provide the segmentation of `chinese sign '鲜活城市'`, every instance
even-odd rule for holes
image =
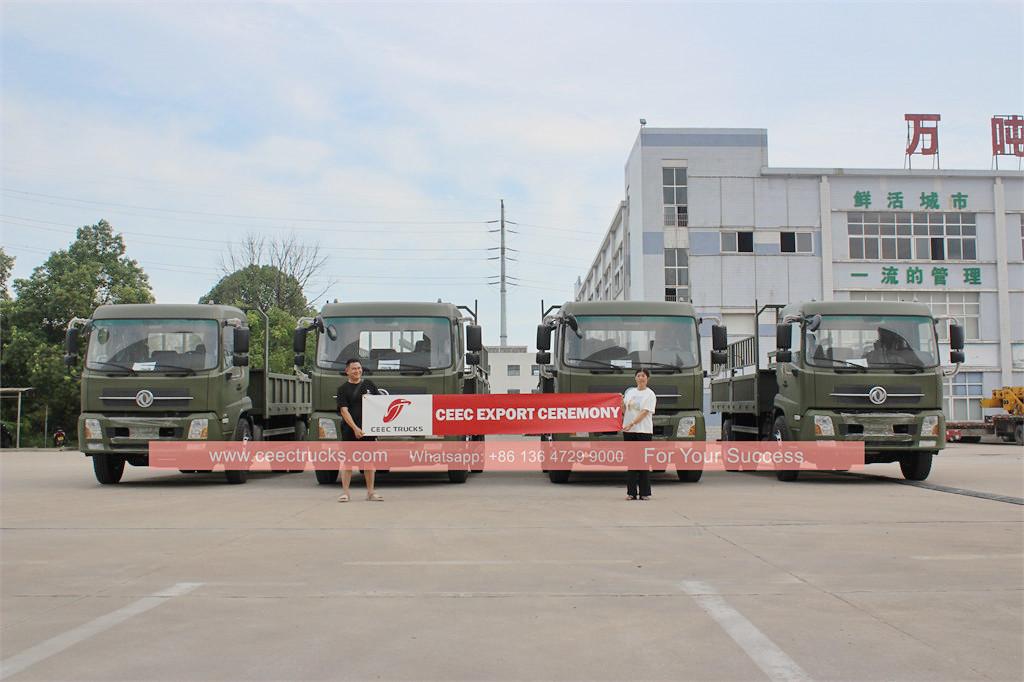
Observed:
[[[885,203],[885,209],[930,210],[942,210],[938,192],[921,192],[917,199],[918,203],[914,205],[914,197],[905,198],[904,192],[900,191],[886,192]],[[874,201],[871,191],[863,190],[854,191],[853,202],[854,208],[870,209]],[[958,210],[968,209],[968,195],[961,192],[949,194],[949,205],[951,209]]]
[[[886,266],[881,268],[879,283],[885,285],[913,285],[954,286],[958,285],[977,286],[982,286],[981,267],[962,267],[960,278],[956,278],[951,272],[950,267],[940,266],[925,267],[914,265],[902,267]],[[866,278],[870,275],[865,272],[853,272],[850,276],[856,278]]]

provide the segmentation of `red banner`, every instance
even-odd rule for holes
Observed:
[[[562,393],[558,394],[513,394],[433,395],[432,424],[434,435],[535,434],[587,432],[616,432],[622,429],[622,395],[614,393]]]

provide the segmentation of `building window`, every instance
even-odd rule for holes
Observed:
[[[980,400],[983,396],[982,372],[961,372],[946,382],[946,412],[948,420],[957,421],[979,421],[983,418]]]
[[[520,376],[520,365],[507,365],[507,376]]]
[[[663,168],[663,187],[664,225],[671,227],[686,227],[688,223],[687,168]]]
[[[531,375],[534,376],[539,376],[541,368],[540,365],[532,365],[531,368]]]
[[[520,393],[520,389],[509,388],[507,392],[509,394],[518,394]]]
[[[928,305],[933,315],[951,315],[964,327],[966,340],[973,341],[980,341],[980,293],[974,292],[884,291],[873,291],[871,292],[850,292],[850,299],[857,301],[901,301],[918,302]],[[948,323],[941,322],[937,325],[938,337],[941,342],[948,342]]]
[[[689,292],[688,261],[688,250],[680,248],[667,248],[665,252],[665,301],[674,301],[686,302],[690,301]]]
[[[780,249],[782,253],[798,253],[809,254],[813,252],[813,242],[812,233],[808,232],[796,232],[784,231],[780,233]]]
[[[848,230],[850,258],[858,260],[977,260],[975,213],[868,213],[850,212],[848,216]]]
[[[721,253],[753,253],[753,231],[721,231]]]

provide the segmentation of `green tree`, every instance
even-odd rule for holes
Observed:
[[[199,302],[234,305],[246,310],[251,333],[250,348],[250,367],[263,368],[264,318],[253,309],[264,310],[270,319],[270,369],[274,372],[290,372],[293,365],[292,334],[299,317],[314,314],[307,302],[301,286],[296,278],[285,273],[276,267],[267,265],[249,265],[222,278]]]
[[[75,317],[89,317],[98,305],[125,303],[150,303],[154,301],[148,278],[137,262],[127,257],[124,240],[104,219],[95,224],[79,228],[74,241],[67,249],[53,252],[42,265],[35,268],[30,277],[13,281],[15,299],[3,302],[4,324],[1,330],[3,353],[0,369],[4,385],[33,387],[24,404],[23,440],[28,433],[30,442],[40,440],[44,410],[49,406],[49,427],[62,426],[72,435],[79,411],[80,365],[68,371],[63,364],[63,339],[68,322]]]
[[[15,258],[7,254],[1,246],[0,248],[0,300],[6,301],[11,299],[8,289],[8,282],[15,262]]]
[[[308,313],[308,305],[301,284],[293,277],[286,274],[276,267],[267,265],[250,265],[225,276],[205,295],[199,299],[199,303],[214,303],[267,310],[275,307],[288,312],[296,318]]]

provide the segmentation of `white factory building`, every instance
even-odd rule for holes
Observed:
[[[702,315],[721,317],[733,339],[754,333],[754,303],[788,303],[806,300],[913,300],[929,304],[935,313],[955,315],[966,328],[968,343],[966,364],[947,387],[947,413],[957,419],[982,417],[976,399],[1003,385],[1024,385],[1024,175],[1021,171],[787,168],[769,166],[766,129],[727,129],[641,128],[625,165],[624,194],[589,271],[576,284],[576,300],[675,300],[692,302]],[[774,329],[762,317],[762,353],[774,347]]]

